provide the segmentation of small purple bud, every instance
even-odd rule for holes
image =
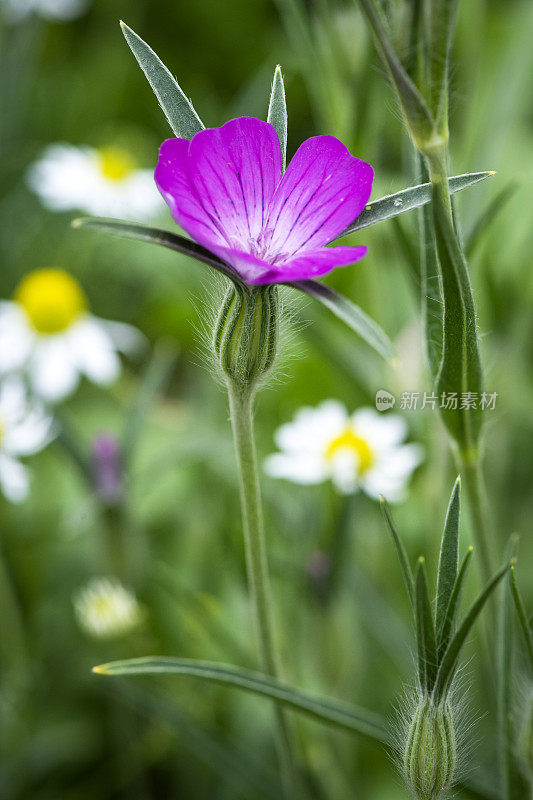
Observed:
[[[326,552],[319,550],[314,550],[309,556],[307,562],[306,571],[309,578],[313,583],[321,583],[328,579],[331,569],[331,558]]]
[[[114,505],[121,499],[123,488],[123,472],[120,445],[116,437],[112,434],[103,432],[94,436],[92,444],[91,458],[95,491],[101,500],[108,505]]]

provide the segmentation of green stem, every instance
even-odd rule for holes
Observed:
[[[491,540],[486,499],[479,459],[479,457],[472,461],[461,459],[461,474],[468,499],[472,528],[477,556],[479,561],[481,574],[484,582],[488,582],[494,572],[494,568],[491,550]]]
[[[236,387],[228,380],[230,412],[240,479],[240,493],[248,580],[254,606],[255,622],[259,644],[260,660],[263,669],[269,676],[280,678],[279,658],[275,644],[263,518],[255,447],[252,404],[254,394],[249,388]],[[275,704],[276,734],[276,745],[280,762],[285,793],[288,800],[294,800],[295,770],[290,729],[286,713],[279,704]]]

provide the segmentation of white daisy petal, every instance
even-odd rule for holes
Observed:
[[[14,456],[24,456],[31,455],[40,451],[50,442],[53,437],[52,431],[53,427],[52,419],[39,406],[30,409],[25,417],[2,432],[1,448],[7,454]]]
[[[358,483],[359,459],[356,453],[343,449],[333,459],[331,465],[331,475],[333,483],[341,494],[351,494],[357,489]]]
[[[345,407],[337,401],[333,400],[323,401],[317,408],[305,407],[300,409],[296,414],[293,422],[281,426],[275,433],[275,441],[280,450],[297,452],[306,450],[311,452],[318,451],[322,452],[327,446],[328,441],[338,435],[346,424],[347,414]]]
[[[267,457],[264,462],[264,470],[270,477],[287,479],[295,483],[312,485],[323,481],[329,476],[325,465],[322,459],[310,457],[307,454],[303,456],[279,454],[277,453]]]
[[[130,324],[102,319],[98,318],[98,322],[108,333],[114,345],[117,349],[125,354],[135,354],[140,352],[148,346],[148,341],[142,332]]]
[[[16,460],[0,452],[0,488],[7,499],[13,503],[19,503],[25,500],[29,492],[29,473],[26,467]]]
[[[384,414],[372,409],[365,408],[359,410],[352,415],[352,421],[354,430],[370,442],[375,448],[382,449],[389,448],[402,442],[405,438],[407,434],[407,425],[403,417],[396,414]]]
[[[155,184],[152,171],[135,169],[128,154],[118,149],[99,150],[89,147],[76,147],[63,143],[48,146],[39,160],[30,167],[27,177],[28,185],[39,197],[44,206],[52,211],[80,210],[92,215],[130,218],[142,220],[153,218],[163,210],[164,204]],[[106,170],[106,165],[111,168],[111,175]]]
[[[88,378],[96,383],[106,385],[116,380],[120,373],[120,361],[115,350],[114,345],[105,327],[95,317],[85,316],[68,330],[68,343],[72,353],[73,360],[79,370],[85,374]]]
[[[5,374],[12,371],[21,370],[24,366],[29,356],[35,340],[35,335],[31,330],[24,312],[17,303],[4,301],[0,301],[0,374]]]
[[[30,381],[37,395],[49,402],[57,402],[70,395],[79,383],[79,374],[70,347],[64,336],[59,336],[41,337],[36,345],[29,364],[29,371]]]

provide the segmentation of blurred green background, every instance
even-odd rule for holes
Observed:
[[[50,142],[126,146],[141,165],[151,168],[169,128],[119,29],[120,17],[150,43],[176,76],[208,127],[243,114],[265,117],[274,66],[283,65],[289,110],[289,155],[308,136],[328,132],[375,168],[374,199],[413,183],[412,156],[393,99],[355,3],[328,0],[194,0],[94,0],[81,17],[62,24],[31,16],[18,25],[3,24],[1,34],[0,297],[9,298],[22,275],[31,269],[59,265],[81,280],[96,316],[132,323],[145,333],[155,351],[175,354],[170,376],[142,419],[142,429],[127,472],[126,507],[118,513],[102,508],[60,440],[32,459],[31,499],[18,507],[1,500],[1,545],[23,624],[24,656],[15,669],[2,665],[0,797],[4,800],[71,800],[125,798],[257,799],[278,797],[268,702],[187,679],[104,680],[90,674],[91,665],[119,657],[163,653],[256,666],[246,588],[236,479],[226,399],[205,358],[205,330],[221,288],[203,266],[169,252],[68,227],[75,214],[47,212],[25,184],[25,171]],[[521,532],[518,575],[531,609],[533,430],[533,231],[530,200],[533,175],[533,6],[529,0],[469,0],[461,5],[454,57],[451,126],[453,174],[494,168],[496,177],[465,192],[457,201],[465,238],[495,196],[512,184],[509,200],[477,242],[470,265],[477,300],[488,391],[499,393],[495,412],[487,412],[485,464],[492,523],[500,559],[509,533]],[[288,680],[295,686],[356,702],[391,716],[406,684],[412,684],[414,638],[399,569],[376,504],[360,494],[346,502],[328,485],[306,488],[264,478],[264,495],[276,614]],[[273,452],[273,431],[299,408],[335,396],[352,409],[373,403],[376,390],[431,390],[423,365],[417,293],[409,252],[416,246],[416,218],[405,214],[400,228],[389,221],[361,233],[354,242],[369,244],[369,255],[357,266],[336,272],[327,281],[361,305],[395,339],[404,363],[395,372],[331,316],[287,293],[288,333],[280,373],[256,401],[259,456]],[[407,796],[388,754],[374,743],[297,718],[298,738],[314,781],[317,800],[398,800]],[[422,553],[435,568],[442,519],[456,471],[441,424],[430,411],[405,412],[413,440],[422,442],[427,454],[395,516],[412,559]],[[71,596],[92,576],[109,574],[108,542],[117,535],[137,566],[132,584],[147,614],[140,630],[110,641],[91,639],[77,627]],[[94,436],[105,430],[121,435],[143,383],[151,354],[126,362],[122,379],[109,391],[85,383],[60,411],[73,439],[88,453]],[[479,672],[480,627],[465,650],[475,750],[469,766],[490,784],[495,752],[493,691]],[[330,599],[308,573],[308,560],[316,550],[331,551],[346,524],[347,554]],[[471,542],[466,508],[461,532],[463,549]],[[170,215],[163,213],[159,224],[172,227]]]

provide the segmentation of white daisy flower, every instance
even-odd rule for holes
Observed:
[[[109,578],[94,578],[73,597],[74,608],[79,625],[88,634],[97,638],[110,638],[125,634],[139,626],[143,619],[143,611],[134,594],[124,587],[118,580]]]
[[[276,431],[275,440],[280,452],[269,456],[265,462],[265,470],[272,477],[283,478],[302,484],[315,484],[331,479],[338,491],[350,495],[360,489],[377,499],[382,495],[394,503],[403,499],[410,475],[422,459],[422,448],[415,444],[401,444],[407,435],[407,427],[400,415],[382,414],[370,408],[362,408],[350,416],[341,402],[327,400],[315,408],[305,407],[298,411],[293,421],[282,426]]]
[[[33,13],[37,14],[52,21],[63,22],[73,19],[81,15],[85,11],[88,6],[88,0],[2,0],[2,5],[6,19],[12,23],[18,23],[24,20],[28,16]]]
[[[29,186],[39,197],[44,206],[49,210],[57,212],[75,210],[98,216],[122,217],[144,220],[155,217],[164,207],[162,199],[156,187],[152,170],[140,169],[127,151],[112,147],[99,150],[89,147],[77,147],[67,144],[53,144],[46,148],[40,159],[30,167],[27,177]]]
[[[12,502],[17,503],[26,499],[29,491],[29,471],[18,459],[22,456],[31,455],[43,449],[52,438],[52,419],[38,402],[28,399],[24,385],[19,377],[9,376],[0,382],[0,488],[5,497]]]
[[[61,269],[50,268],[36,270],[26,275],[18,286],[12,301],[0,301],[0,375],[16,371],[24,371],[34,392],[47,402],[57,402],[75,391],[82,374],[95,383],[106,385],[114,381],[120,373],[118,350],[130,351],[139,344],[143,336],[131,326],[99,319],[89,313],[87,299],[81,287],[73,277]]]

